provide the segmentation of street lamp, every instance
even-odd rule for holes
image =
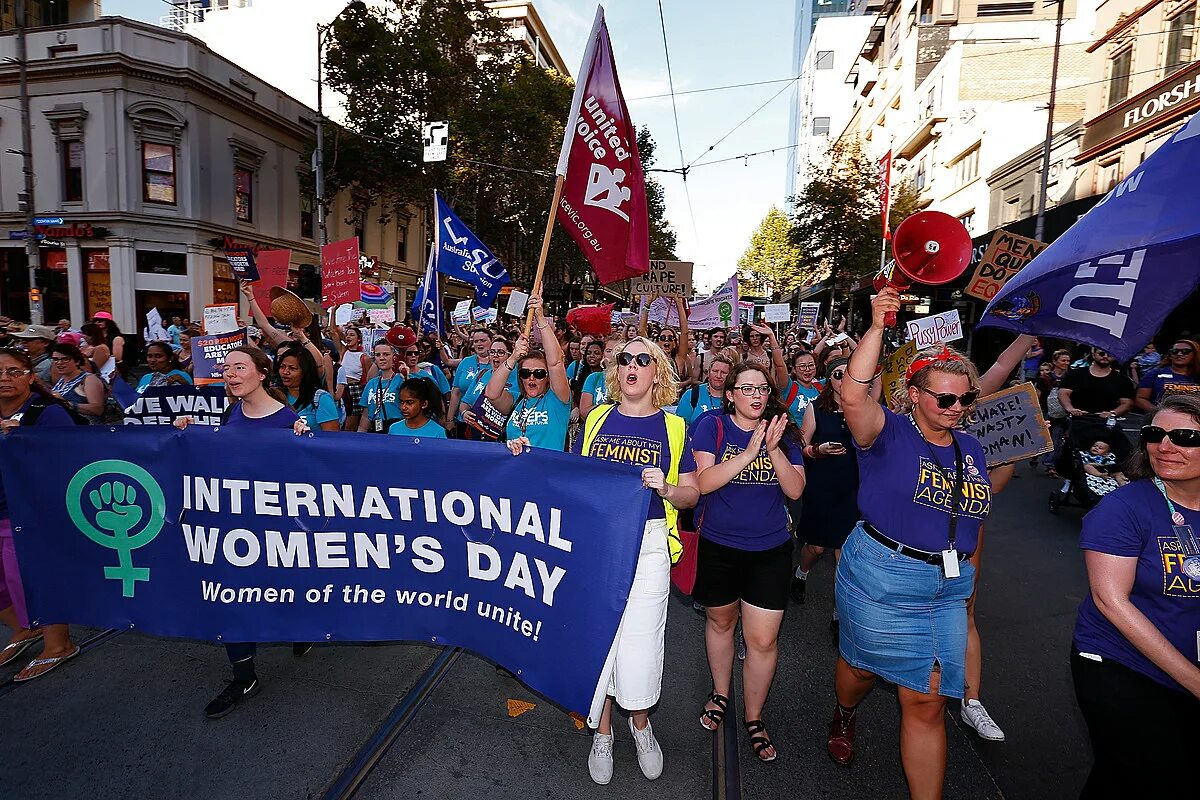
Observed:
[[[317,127],[315,163],[315,188],[319,233],[319,241],[322,246],[328,244],[328,237],[326,217],[324,162],[324,128],[325,118],[323,112],[323,53],[326,37],[341,16],[347,11],[352,9],[363,12],[367,10],[365,3],[360,0],[348,3],[328,24],[317,23]]]

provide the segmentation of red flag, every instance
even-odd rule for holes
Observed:
[[[361,272],[359,259],[358,238],[352,237],[342,241],[330,243],[321,247],[322,280],[322,307],[328,309],[346,303],[361,301]]]
[[[648,217],[644,177],[636,142],[636,135],[620,87],[602,7],[598,7],[595,20],[578,77],[556,174],[565,178],[562,195],[555,215],[582,250],[601,282],[606,284],[646,273],[649,269]]]
[[[891,179],[892,151],[890,150],[880,159],[878,167],[879,189],[882,218],[882,236],[884,241],[890,240],[891,236],[889,223],[890,211],[890,193]]]
[[[582,306],[571,309],[568,313],[566,318],[568,323],[582,334],[606,336],[612,332],[612,312],[615,304],[610,303],[604,305]]]
[[[258,305],[266,314],[270,315],[270,289],[277,286],[286,288],[289,274],[290,250],[264,250],[259,252],[256,257],[256,264],[259,275],[259,279],[252,284],[254,297]]]

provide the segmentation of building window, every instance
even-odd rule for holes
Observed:
[[[314,239],[314,215],[313,211],[314,203],[312,196],[305,193],[301,195],[300,204],[300,231],[302,238],[310,239]]]
[[[1129,93],[1130,75],[1132,63],[1132,47],[1128,47],[1111,59],[1110,68],[1108,103],[1109,107],[1116,105],[1127,97]]]
[[[1195,53],[1193,48],[1195,25],[1196,8],[1193,6],[1182,13],[1177,15],[1168,22],[1167,48],[1165,68],[1165,75],[1170,75],[1192,62]]]
[[[814,136],[828,136],[830,129],[830,117],[813,117],[813,123],[812,132]]]
[[[980,148],[977,146],[968,151],[962,158],[955,162],[953,167],[954,171],[955,187],[961,187],[974,180],[978,177],[979,158]]]
[[[925,161],[923,158],[918,164],[914,184],[915,189],[919,192],[925,188],[927,180],[926,165]]]
[[[397,256],[398,262],[404,264],[408,263],[407,242],[407,221],[401,217],[398,223]]]
[[[968,233],[973,233],[973,229],[975,218],[975,211],[974,209],[958,218],[962,225],[967,229]]]
[[[1106,193],[1115,187],[1120,182],[1120,162],[1119,158],[1112,161],[1100,164],[1100,175],[1099,192]]]
[[[1000,2],[996,3],[979,3],[977,15],[981,18],[1023,15],[1030,15],[1034,13],[1034,2]]]
[[[815,66],[817,70],[830,70],[834,68],[834,52],[830,50],[817,51]]]
[[[149,142],[143,142],[142,147],[144,202],[176,205],[176,148],[172,145]]]
[[[62,198],[64,202],[80,202],[83,198],[83,180],[82,176],[83,162],[83,144],[80,140],[63,141],[61,145],[62,165]]]
[[[253,187],[254,175],[250,170],[236,167],[234,171],[235,185],[235,217],[239,222],[253,222]]]
[[[187,256],[183,253],[137,250],[135,260],[137,273],[144,274],[187,276]]]
[[[920,25],[929,25],[933,23],[934,19],[934,0],[919,0],[919,13],[918,20]]]
[[[1001,224],[1005,224],[1019,220],[1021,218],[1022,202],[1020,194],[1005,199],[1002,211],[1002,220]]]

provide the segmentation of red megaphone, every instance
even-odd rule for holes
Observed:
[[[877,292],[888,285],[902,292],[915,283],[927,285],[940,285],[953,281],[962,274],[970,263],[972,244],[970,234],[958,219],[939,211],[922,211],[907,217],[897,228],[892,238],[894,261],[890,262],[876,275],[873,284]],[[890,311],[884,321],[889,328],[896,323],[896,314]]]

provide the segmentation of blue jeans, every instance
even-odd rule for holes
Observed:
[[[1048,468],[1054,466],[1061,452],[1068,427],[1068,418],[1050,418],[1050,435],[1054,446],[1054,450],[1043,455],[1041,459],[1041,463],[1043,467]]]

